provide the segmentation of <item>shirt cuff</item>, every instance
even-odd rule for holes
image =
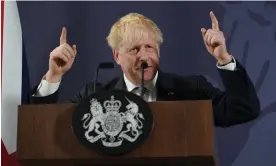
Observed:
[[[218,61],[216,65],[219,69],[234,71],[235,69],[236,71],[236,61],[234,57],[232,55],[232,61],[229,63],[225,65],[219,65]]]
[[[43,79],[42,80],[39,85],[37,89],[36,95],[35,93],[33,96],[38,97],[44,97],[50,95],[54,93],[58,90],[60,83],[61,82],[54,83],[50,83]]]

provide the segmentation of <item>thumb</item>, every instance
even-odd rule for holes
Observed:
[[[201,31],[203,39],[204,39],[204,37],[207,31],[205,28],[201,28]]]
[[[71,46],[73,47],[73,50],[76,56],[77,53],[77,50],[76,45]]]

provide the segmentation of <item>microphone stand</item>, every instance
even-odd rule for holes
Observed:
[[[98,77],[99,65],[96,69],[94,80],[93,85],[93,91],[96,92],[96,86]]]
[[[141,85],[140,90],[141,94],[140,92],[140,97],[143,97],[145,92],[144,87],[144,69],[148,67],[148,65],[146,61],[143,61],[141,64]]]

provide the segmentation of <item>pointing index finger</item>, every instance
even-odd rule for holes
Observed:
[[[64,28],[63,26],[62,31],[60,38],[60,45],[61,45],[65,43],[67,43],[67,31],[65,27]]]
[[[219,31],[220,29],[219,28],[219,24],[217,19],[213,12],[211,10],[210,15],[212,22],[212,29],[215,30]]]

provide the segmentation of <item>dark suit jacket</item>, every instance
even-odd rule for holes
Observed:
[[[159,71],[159,75],[157,81],[157,100],[204,100],[211,99],[212,101],[214,114],[214,122],[216,126],[226,127],[247,122],[254,119],[259,115],[260,109],[260,105],[259,100],[253,85],[244,68],[236,61],[237,65],[235,71],[223,70],[219,69],[219,72],[225,87],[225,92],[223,92],[213,86],[206,80],[204,76],[197,75],[193,76],[180,76],[173,74],[169,74]],[[97,90],[125,89],[125,84],[122,76],[113,79],[107,83],[97,86]],[[87,83],[81,91],[76,94],[69,102],[77,103],[86,97],[93,93],[93,83]],[[59,90],[53,94],[45,97],[31,97],[31,104],[53,103],[57,102]],[[33,95],[37,88],[36,86],[32,91]]]

